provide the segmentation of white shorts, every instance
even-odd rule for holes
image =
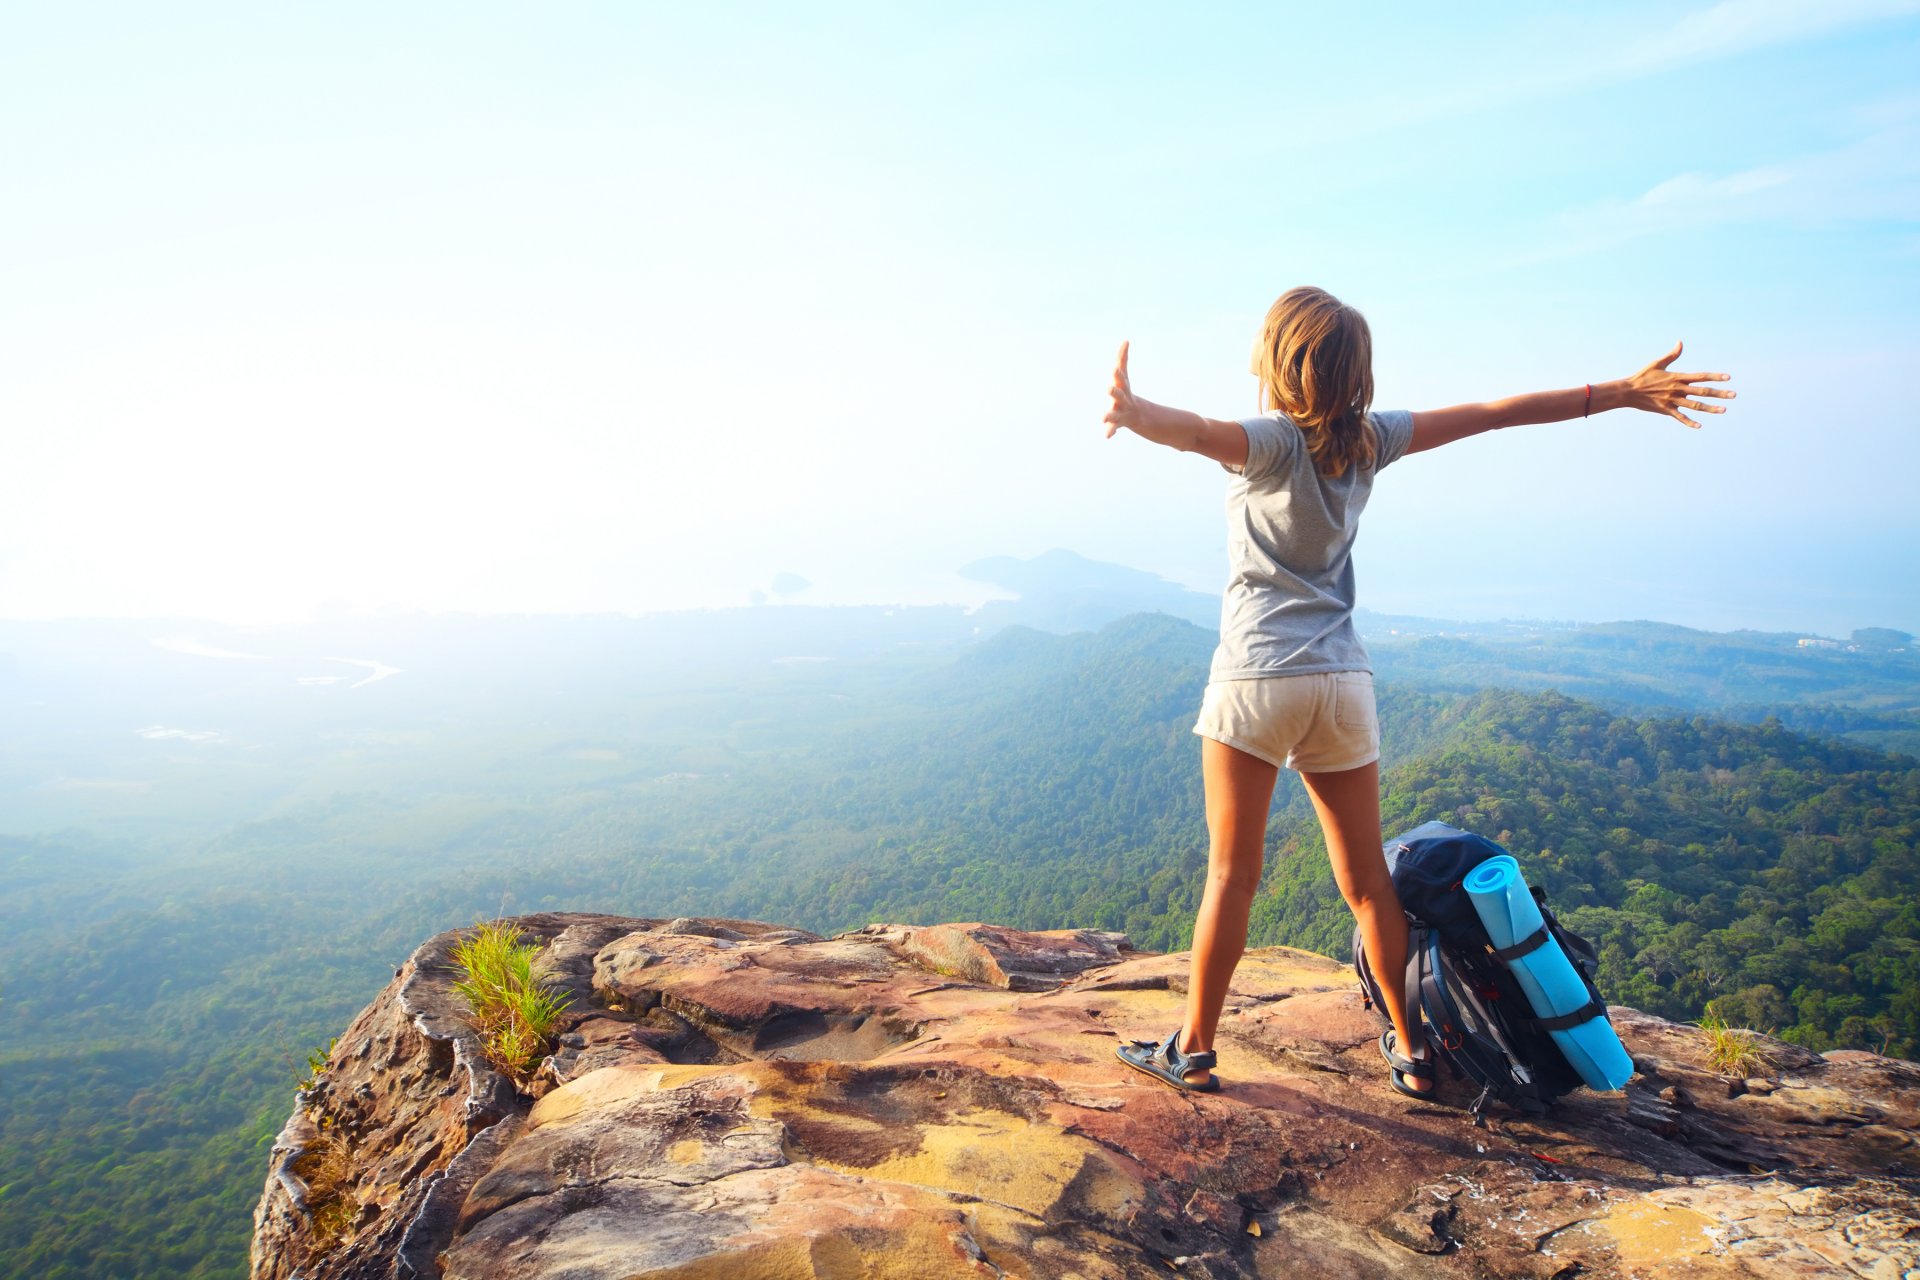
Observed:
[[[1336,772],[1360,767],[1379,759],[1379,737],[1372,674],[1365,671],[1341,671],[1212,682],[1207,685],[1194,733],[1239,749],[1271,764],[1309,773]]]

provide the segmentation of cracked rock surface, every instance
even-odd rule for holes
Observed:
[[[1122,935],[1080,929],[1030,934],[986,924],[874,925],[830,938],[748,920],[637,919],[566,913],[517,918],[571,998],[550,1056],[521,1088],[494,1071],[465,1021],[446,959],[458,931],[430,938],[340,1038],[331,1061],[277,1140],[255,1221],[251,1274],[258,1280],[439,1276],[484,1280],[742,1280],[975,1276],[1054,1280],[1154,1277],[1885,1277],[1920,1276],[1920,1066],[1863,1053],[1816,1054],[1771,1040],[1773,1073],[1735,1081],[1705,1068],[1705,1033],[1615,1006],[1612,1019],[1640,1071],[1621,1094],[1573,1093],[1542,1121],[1495,1112],[1477,1129],[1458,1108],[1473,1091],[1447,1080],[1433,1103],[1393,1093],[1347,965],[1286,947],[1249,950],[1237,971],[1218,1038],[1220,1093],[1185,1095],[1130,1070],[1113,1056],[1122,1039],[1162,1039],[1182,1018],[1188,956],[1137,952]]]

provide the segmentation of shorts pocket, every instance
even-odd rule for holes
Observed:
[[[1372,732],[1376,721],[1376,713],[1373,683],[1370,673],[1338,673],[1335,677],[1334,721],[1341,730],[1353,732]]]

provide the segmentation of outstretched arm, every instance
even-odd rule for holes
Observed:
[[[1209,419],[1195,412],[1167,407],[1136,397],[1131,391],[1127,365],[1129,343],[1122,342],[1110,392],[1112,406],[1104,418],[1108,439],[1122,426],[1151,441],[1183,451],[1195,452],[1236,468],[1245,465],[1249,453],[1245,430],[1236,422]]]
[[[1671,351],[1627,378],[1561,390],[1534,393],[1488,402],[1414,413],[1410,453],[1430,449],[1491,430],[1519,425],[1562,421],[1625,407],[1668,415],[1695,429],[1701,425],[1682,411],[1723,413],[1726,407],[1702,402],[1707,398],[1732,399],[1736,392],[1698,385],[1730,378],[1726,373],[1669,373],[1668,366],[1681,354],[1682,344],[1677,342]]]

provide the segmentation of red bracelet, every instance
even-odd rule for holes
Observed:
[[[1586,384],[1586,395],[1585,408],[1583,408],[1583,418],[1586,418],[1589,414],[1591,406],[1591,384]]]

